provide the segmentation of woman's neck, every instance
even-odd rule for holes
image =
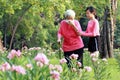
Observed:
[[[94,20],[96,18],[92,17],[94,18],[90,18],[90,20]]]
[[[90,19],[90,20],[94,20],[95,18],[93,15]]]

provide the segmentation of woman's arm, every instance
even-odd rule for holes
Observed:
[[[60,26],[59,29],[57,33],[57,42],[60,43],[61,43],[62,33],[61,27],[62,25],[60,22]]]
[[[75,23],[72,21],[67,22],[70,24],[77,34],[77,35],[81,36],[82,30],[80,25],[78,21],[75,26]]]
[[[86,32],[88,31],[85,32],[81,31],[83,30],[81,29],[78,30],[77,27],[79,25],[80,25],[79,22],[77,22],[77,26],[71,21],[69,21],[69,23],[73,28],[78,35],[81,36],[81,35],[84,36],[90,37],[98,35],[99,31],[99,23],[96,21],[93,22],[93,27],[92,32]],[[88,30],[89,30],[89,25],[87,29]],[[79,27],[82,28],[80,26]]]
[[[82,35],[85,36],[91,37],[99,35],[98,32],[99,34],[99,23],[96,21],[94,21],[92,27],[93,25],[92,30],[92,32],[83,32]],[[88,31],[89,29],[89,25],[87,29]]]

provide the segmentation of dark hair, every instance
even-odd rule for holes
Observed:
[[[89,10],[90,12],[94,14],[95,18],[98,19],[97,15],[96,14],[96,9],[92,6],[88,6],[90,7],[87,7],[85,11]]]

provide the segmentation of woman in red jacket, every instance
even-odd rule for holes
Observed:
[[[81,28],[80,24],[78,23],[80,22],[74,19],[75,17],[75,12],[72,10],[67,10],[65,13],[65,15],[66,19],[61,21],[59,30],[58,31],[58,42],[61,42],[61,38],[63,38],[62,48],[64,52],[64,55],[67,61],[68,67],[72,67],[70,65],[70,58],[69,57],[73,54],[77,54],[78,55],[78,59],[76,59],[80,62],[81,62],[83,68],[83,49],[84,45],[81,37],[80,35],[79,37],[75,31],[68,22],[71,21],[73,24],[74,22],[74,24],[80,33],[82,31]]]

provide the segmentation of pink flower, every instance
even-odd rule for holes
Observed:
[[[51,70],[55,69],[55,66],[51,64],[49,66],[50,71]]]
[[[11,70],[13,71],[17,71],[15,72],[25,75],[26,74],[26,70],[21,66],[17,66],[13,65]]]
[[[82,66],[81,62],[77,62],[77,64],[80,68]]]
[[[60,80],[60,73],[56,71],[51,71],[50,73],[52,78],[55,80]]]
[[[64,58],[60,60],[60,64],[63,64],[67,62],[68,61]]]
[[[16,56],[20,57],[21,53],[19,49],[17,52],[16,50]]]
[[[11,59],[15,57],[16,53],[16,50],[10,50],[12,51],[8,54],[7,58]]]
[[[44,64],[38,61],[37,64],[37,66],[42,67],[43,67]]]
[[[61,73],[63,70],[61,65],[54,65],[50,64],[49,67],[50,70],[56,70]]]
[[[49,61],[45,54],[41,53],[38,53],[36,57],[35,56],[34,60],[39,61],[44,64],[48,64],[49,62]]]
[[[72,59],[77,59],[78,57],[78,55],[77,54],[73,54],[69,57]]]
[[[96,57],[96,54],[95,53],[91,53],[90,56],[91,58]]]
[[[87,72],[91,72],[92,70],[92,68],[88,66],[86,66],[85,69]]]
[[[0,66],[0,70],[4,72],[5,71],[12,69],[11,68],[10,64],[7,62],[6,62]]]
[[[26,66],[27,68],[32,70],[33,67],[32,64],[26,64]]]
[[[96,57],[98,58],[99,54],[99,51],[94,51],[96,52],[91,53],[90,57],[93,57],[91,58]]]
[[[75,72],[78,70],[76,68],[72,68],[72,71]]]
[[[7,58],[12,59],[16,56],[19,57],[21,56],[21,54],[20,50],[16,51],[17,50],[10,50],[12,51],[8,54]]]
[[[63,70],[61,65],[55,65],[56,70],[61,73]]]

